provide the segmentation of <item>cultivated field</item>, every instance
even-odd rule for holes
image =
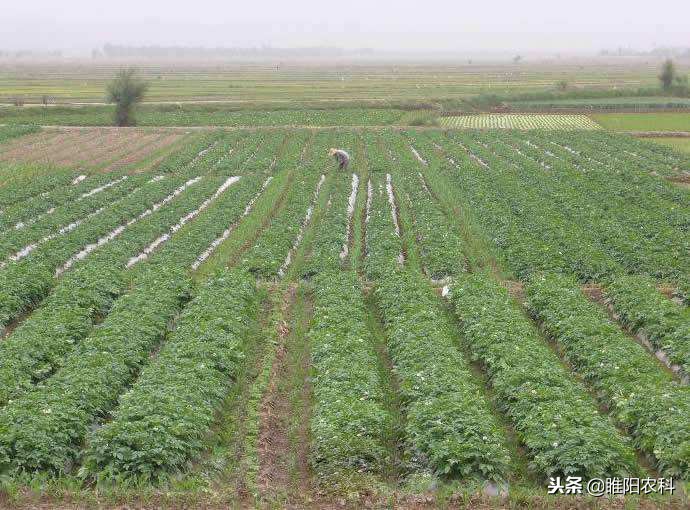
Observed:
[[[189,61],[133,62],[151,84],[147,101],[220,101],[237,102],[266,101],[277,102],[374,100],[381,101],[424,100],[431,98],[458,98],[481,93],[497,93],[551,90],[558,81],[565,80],[573,87],[601,89],[656,86],[659,61],[654,59],[592,59],[564,62],[542,59],[513,64],[502,61],[457,62],[457,60],[436,63],[397,61],[360,60],[355,62],[346,59],[316,60],[290,64],[279,60],[262,62]],[[98,103],[103,101],[105,84],[124,63],[120,60],[92,60],[52,63],[34,63],[0,59],[0,103],[12,103],[18,96],[28,103],[40,103],[44,94],[57,103],[76,102]],[[680,72],[687,72],[688,61],[680,61]]]
[[[119,142],[143,149],[171,136],[161,131],[89,129],[29,132],[0,127],[1,157],[26,151],[32,164],[1,165],[0,224],[0,501],[3,506],[163,506],[216,508],[263,505],[324,508],[342,506],[519,506],[570,509],[573,498],[546,496],[549,476],[675,478],[677,494],[580,504],[684,508],[690,474],[690,237],[690,192],[680,184],[690,173],[690,157],[669,148],[602,131],[323,129],[205,130],[186,135],[160,160],[111,166]],[[347,172],[336,171],[326,149],[344,146],[354,157]],[[34,163],[52,152],[63,168],[36,176]],[[108,155],[94,156],[95,140],[112,140]]]
[[[568,115],[552,114],[548,115],[530,114],[474,114],[468,115],[442,117],[440,122],[443,127],[466,129],[519,129],[523,130],[540,129],[565,130],[599,129],[600,126],[584,115]]]
[[[649,140],[663,145],[664,145],[685,153],[690,153],[690,137],[684,138],[669,138],[662,137]]]
[[[111,171],[133,166],[153,157],[162,155],[184,136],[184,131],[178,130],[159,131],[131,129],[124,130],[112,129],[97,130],[93,129],[58,129],[46,131],[41,131],[5,144],[0,149],[0,162],[43,164],[74,169],[99,169],[103,171]]]
[[[606,129],[617,131],[665,131],[690,132],[690,113],[676,112],[670,112],[668,113],[640,114],[630,113],[611,113],[595,114],[591,116],[595,121]]]
[[[138,108],[136,117],[138,126],[227,126],[231,127],[246,126],[380,126],[400,123],[405,124],[405,119],[413,113],[394,108],[364,108],[360,107],[316,108],[297,108],[283,105],[285,109],[240,109],[233,105],[168,104],[164,105],[144,105]],[[0,107],[0,122],[10,125],[37,124],[47,126],[51,125],[74,126],[112,126],[114,107],[102,105],[103,106],[64,106],[15,108],[17,107]]]
[[[602,110],[642,110],[675,109],[690,109],[690,98],[646,96],[642,97],[620,97],[586,98],[555,99],[549,100],[520,101],[510,102],[510,107],[519,110],[572,110],[576,111],[587,110],[597,111]]]

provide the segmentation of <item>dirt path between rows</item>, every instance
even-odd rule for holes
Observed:
[[[292,285],[284,297],[281,307],[282,320],[278,323],[278,343],[275,357],[271,371],[268,386],[260,407],[260,422],[258,448],[259,466],[258,486],[261,493],[266,493],[277,488],[285,490],[289,481],[288,466],[289,440],[287,432],[287,423],[289,412],[289,402],[282,393],[283,388],[279,388],[279,383],[285,378],[287,350],[287,339],[290,334],[290,325],[288,321],[296,296],[296,287]]]
[[[258,488],[261,495],[268,500],[282,496],[300,497],[310,490],[309,452],[310,410],[311,388],[308,378],[310,363],[307,334],[313,313],[312,299],[304,291],[299,289],[297,283],[292,283],[283,298],[281,309],[282,319],[278,324],[276,352],[270,372],[269,381],[260,405],[259,416],[258,456],[259,465]]]

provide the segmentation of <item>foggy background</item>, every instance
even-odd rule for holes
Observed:
[[[0,50],[63,50],[68,54],[85,54],[108,43],[130,45],[241,47],[273,46],[282,47],[333,46],[347,49],[368,48],[391,51],[499,52],[572,53],[588,54],[619,47],[649,50],[655,47],[690,46],[690,0],[660,0],[652,2],[589,0],[562,2],[544,0],[463,2],[449,0],[399,1],[349,0],[341,3],[314,0],[258,1],[199,0],[181,3],[165,0],[122,0],[118,2],[101,2],[90,0],[39,1],[5,2],[1,10]]]

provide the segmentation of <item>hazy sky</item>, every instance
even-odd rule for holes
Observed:
[[[86,50],[106,43],[148,45],[247,46],[336,46],[348,48],[409,49],[466,51],[487,50],[523,51],[590,51],[621,46],[649,49],[655,46],[690,46],[690,0],[657,0],[653,2],[636,0],[582,0],[565,2],[556,0],[473,1],[407,0],[388,1],[348,0],[336,3],[320,0],[252,1],[210,0],[181,1],[169,0],[123,0],[106,2],[94,0],[27,0],[3,2],[1,9],[0,49],[49,49]]]

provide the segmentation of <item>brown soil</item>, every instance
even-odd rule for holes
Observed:
[[[0,159],[4,161],[27,162],[79,168],[96,167],[105,166],[105,171],[122,168],[146,159],[151,154],[172,144],[185,134],[178,130],[111,129],[99,128],[91,128],[47,130],[28,137],[23,137],[8,144]]]
[[[288,370],[287,363],[287,340],[291,332],[289,324],[286,320],[290,315],[296,294],[296,285],[291,285],[285,295],[281,307],[282,318],[278,325],[278,343],[275,357],[271,370],[268,385],[260,409],[260,420],[258,444],[259,471],[258,480],[258,488],[263,495],[277,490],[284,492],[288,488],[290,480],[289,472],[290,456],[289,424],[291,407],[288,396],[284,392],[281,383],[286,378]]]
[[[232,414],[225,416],[221,415],[220,419],[234,421],[237,425],[232,434],[226,442],[229,454],[228,459],[232,459],[230,465],[234,467],[230,470],[225,469],[223,475],[214,480],[212,484],[213,489],[219,492],[234,490],[240,500],[245,501],[250,501],[250,493],[247,486],[248,466],[243,460],[246,453],[245,449],[248,426],[248,403],[252,389],[256,382],[257,377],[261,374],[265,351],[270,346],[262,345],[257,339],[257,345],[253,347],[251,357],[238,381],[241,389],[234,402]],[[272,310],[272,302],[269,298],[261,302],[261,313],[260,317],[261,331],[265,331],[268,326]],[[274,292],[276,287],[271,287],[268,292]],[[217,431],[221,423],[216,423],[215,430]]]
[[[128,165],[142,159],[152,151],[147,150],[148,146],[163,136],[161,133],[132,132],[130,136],[121,136],[109,142],[105,142],[96,146],[91,146],[89,154],[84,154],[79,162],[72,161],[72,164],[84,167],[106,167],[112,164],[116,170],[122,166],[117,164],[124,158],[129,156]],[[103,168],[102,171],[107,171],[107,168]],[[137,153],[137,157],[131,156]]]
[[[501,509],[566,510],[596,509],[623,510],[632,506],[623,499],[593,498],[563,496],[559,497],[536,496],[520,501],[505,501],[480,495],[468,496],[454,496],[442,501],[430,494],[410,495],[394,494],[385,498],[378,498],[365,495],[355,499],[315,497],[308,502],[302,501],[287,501],[271,508],[340,510],[353,508],[414,510],[444,508],[452,509],[495,510]],[[104,501],[80,501],[79,497],[50,498],[27,495],[20,505],[0,497],[0,508],[6,509],[47,510],[61,509],[66,510],[88,510],[97,509],[120,510],[159,509],[182,510],[218,510],[258,508],[252,500],[240,500],[232,494],[225,493],[213,494],[205,494],[201,497],[182,497],[169,493],[154,495],[147,497],[129,499],[126,503],[116,503]],[[640,510],[655,510],[659,509],[680,510],[687,507],[678,499],[673,502],[660,502],[649,499],[640,499],[634,506]]]
[[[65,166],[71,162],[72,155],[76,153],[81,154],[80,151],[88,148],[98,141],[103,141],[103,134],[97,130],[84,130],[76,133],[67,132],[63,132],[53,140],[56,141],[50,146],[45,148],[42,152],[35,152],[33,156],[29,158],[29,161],[37,163],[61,165]]]
[[[684,172],[676,176],[666,178],[674,184],[678,185],[678,186],[686,188],[690,188],[690,173]]]
[[[135,150],[156,135],[151,134],[139,133],[139,136],[129,136],[118,133],[112,134],[106,133],[105,135],[96,139],[94,143],[85,143],[80,145],[84,151],[75,156],[74,151],[65,157],[61,164],[82,167],[99,166],[99,165],[116,161],[121,154],[125,153],[129,150]]]
[[[659,292],[668,298],[668,299],[673,300],[675,296],[676,290],[677,289],[673,286],[669,285],[659,285],[657,288]]]
[[[596,284],[589,284],[581,286],[582,292],[591,300],[603,304],[604,302],[603,290],[601,286]]]
[[[104,168],[106,172],[122,168],[135,163],[144,159],[149,155],[174,143],[180,138],[180,134],[173,133],[161,136],[156,140],[143,146],[134,152],[130,152],[127,156],[120,159]]]
[[[41,143],[34,144],[30,147],[17,147],[17,150],[13,151],[13,155],[11,159],[14,162],[31,162],[41,158],[44,154],[54,152],[60,149],[64,149],[64,141],[67,137],[63,132],[57,132],[59,133],[44,134],[45,138]]]
[[[59,132],[55,131],[50,133],[45,133],[41,132],[21,137],[4,144],[4,149],[0,155],[0,161],[5,161],[17,159],[17,158],[22,159],[23,154],[31,153],[35,150],[39,149],[52,142],[52,139],[58,136]]]
[[[297,484],[301,494],[307,494],[310,490],[311,473],[309,460],[309,456],[311,440],[311,427],[309,418],[312,413],[312,394],[313,390],[310,377],[311,359],[310,353],[307,351],[301,359],[300,373],[302,377],[301,378],[300,401],[302,405],[297,432],[295,457],[297,464],[298,477]],[[309,317],[313,317],[313,304],[310,300],[309,305]],[[293,408],[293,422],[295,419]]]
[[[503,283],[507,289],[510,295],[516,300],[522,304],[526,303],[526,296],[523,283],[519,281],[505,280]]]
[[[86,131],[73,136],[69,133],[64,133],[64,139],[59,150],[54,150],[46,151],[33,161],[39,162],[50,163],[60,166],[76,166],[77,162],[74,156],[82,157],[94,148],[109,147],[113,142],[108,134],[95,131],[90,132]]]

